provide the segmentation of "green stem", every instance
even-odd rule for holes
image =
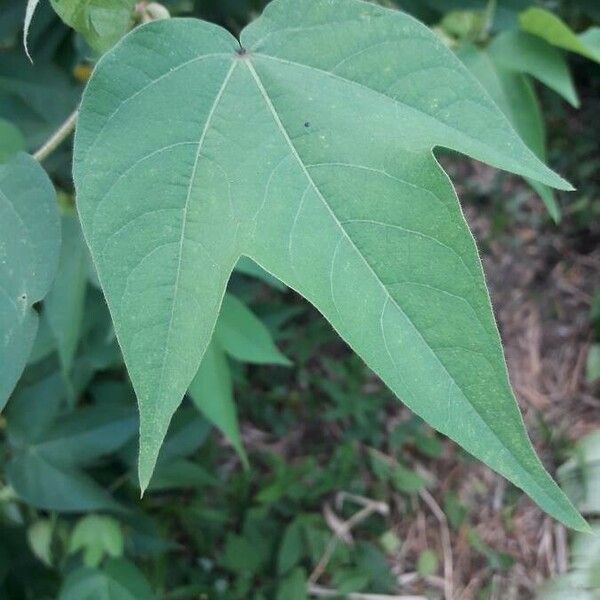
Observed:
[[[73,131],[75,127],[78,115],[78,111],[75,109],[51,136],[33,155],[35,159],[41,162],[47,158]]]

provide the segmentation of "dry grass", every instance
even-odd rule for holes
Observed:
[[[469,206],[466,216],[478,240],[490,240],[483,259],[493,304],[504,344],[509,373],[529,431],[537,450],[552,473],[556,468],[561,447],[600,427],[600,399],[585,379],[585,360],[592,335],[589,316],[595,286],[600,282],[600,247],[587,248],[583,253],[565,231],[547,224],[543,216],[544,208],[536,198],[528,193],[524,205],[524,218],[511,222],[510,229],[499,236],[490,236],[491,223],[479,206]],[[514,562],[510,569],[494,571],[469,542],[466,527],[451,532],[452,571],[451,576],[452,598],[466,600],[480,597],[501,600],[532,598],[543,580],[567,570],[568,533],[525,497],[518,501],[514,512],[508,514],[503,510],[507,485],[503,479],[483,466],[465,459],[448,443],[444,457],[427,465],[437,480],[430,492],[439,504],[447,490],[454,490],[469,511],[467,519],[490,549],[510,555]],[[443,530],[439,519],[426,501],[421,501],[417,519],[410,523],[402,523],[401,511],[397,515],[396,529],[404,545],[393,566],[404,591],[426,593],[435,598],[447,597],[448,574],[424,580],[413,573],[419,552],[426,548],[434,549],[440,557],[444,556]],[[489,178],[493,175],[484,167],[476,165],[477,175]]]

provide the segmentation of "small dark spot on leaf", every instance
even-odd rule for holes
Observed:
[[[304,127],[309,128],[310,126],[310,122],[306,121],[304,124]]]

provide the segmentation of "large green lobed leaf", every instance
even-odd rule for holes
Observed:
[[[562,190],[571,186],[543,165],[521,140],[469,71],[428,29],[407,15],[355,0],[276,0],[241,35],[241,44],[223,29],[197,20],[172,20],[149,24],[130,34],[100,61],[84,95],[75,143],[74,176],[82,225],[106,295],[140,407],[140,482],[145,489],[172,415],[192,381],[211,338],[229,276],[240,255],[246,255],[313,303],[347,342],[411,409],[530,494],[545,510],[574,528],[586,525],[541,465],[528,439],[511,388],[475,244],[465,222],[452,185],[431,152],[440,145]]]

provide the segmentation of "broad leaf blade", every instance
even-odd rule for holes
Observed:
[[[127,37],[100,62],[84,96],[76,140],[74,173],[81,219],[139,401],[141,417],[140,480],[146,487],[170,418],[194,376],[209,341],[230,272],[240,255],[246,255],[307,298],[409,407],[530,494],[545,509],[574,528],[586,525],[536,459],[510,387],[478,255],[450,182],[433,157],[432,147],[441,145],[555,187],[570,189],[570,185],[543,165],[526,146],[468,70],[428,29],[401,13],[358,1],[276,0],[240,36],[244,50],[223,30],[195,20],[172,20],[146,25]]]
[[[218,163],[203,160],[208,140],[216,135],[210,126],[234,68],[231,58],[237,44],[230,34],[215,26],[193,21],[172,21],[183,28],[176,52],[170,35],[154,35],[154,28],[142,27],[139,35],[130,35],[98,64],[109,68],[98,68],[86,95],[89,99],[82,123],[77,129],[74,174],[83,195],[77,202],[83,228],[115,325],[115,329],[140,404],[140,480],[146,488],[170,419],[193,378],[210,339],[229,277],[239,256],[236,248],[237,218],[233,210],[234,197]],[[112,155],[97,151],[104,142],[118,138],[125,122],[132,124],[140,115],[139,110],[148,115],[158,109],[162,115],[159,127],[150,127],[135,143],[132,138]],[[105,97],[105,91],[114,85],[112,69],[122,70],[125,102]],[[157,204],[148,204],[148,185],[157,190],[167,184],[169,190]],[[96,103],[114,115],[107,121],[92,117]],[[144,48],[155,44],[158,58],[149,66]],[[193,95],[195,102],[179,103],[183,87]],[[167,163],[177,165],[166,180],[162,167]],[[108,181],[105,168],[122,174]],[[143,172],[145,181],[131,184]],[[155,279],[158,272],[165,274],[162,282]],[[129,202],[117,201],[125,193]],[[164,126],[172,132],[165,138]],[[199,192],[205,201],[198,205]],[[230,208],[223,209],[223,197]],[[115,171],[114,159],[121,163]],[[120,274],[113,268],[120,263]],[[89,161],[82,156],[89,151]]]
[[[47,175],[33,157],[20,153],[0,167],[0,369],[0,409],[3,408],[27,361],[35,339],[38,325],[38,315],[32,307],[46,295],[56,271],[60,244],[60,225],[54,189]]]

